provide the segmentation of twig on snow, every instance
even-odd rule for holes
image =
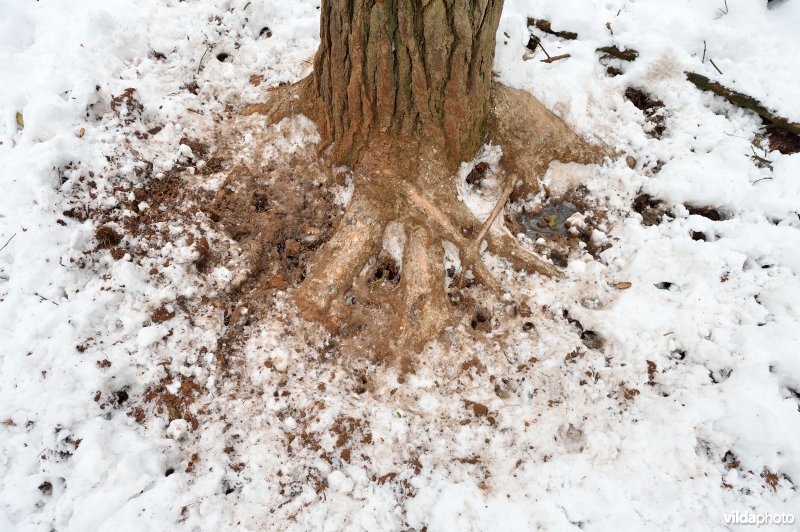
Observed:
[[[548,59],[541,60],[541,62],[548,63],[550,63],[571,57],[571,55],[569,54],[565,54],[557,56],[549,57],[548,58]]]
[[[502,210],[518,182],[516,176],[512,175],[507,179],[503,190],[490,215],[484,223],[475,241],[479,247],[495,220]]]
[[[11,241],[16,235],[16,233],[14,233],[6,242],[1,248],[0,246],[0,251],[1,251],[7,247]]]
[[[206,49],[201,57],[198,67],[197,73],[199,74],[202,69],[203,61],[205,57],[209,51],[213,50],[213,49],[215,45],[213,44],[205,43],[207,44],[207,48]]]
[[[755,149],[752,145],[750,150],[754,153],[749,157],[755,161],[759,167],[764,167],[768,168],[772,171],[773,169],[772,162],[764,157],[760,156],[756,153]]]
[[[536,52],[535,51],[537,47],[541,48],[547,57],[550,58],[550,56],[543,46],[542,46],[540,38],[535,35],[531,34],[529,38],[529,41],[526,47],[532,52]]]
[[[59,306],[58,303],[55,302],[41,295],[37,292],[34,292],[34,295],[38,297],[43,301],[47,301],[55,305],[55,306]]]

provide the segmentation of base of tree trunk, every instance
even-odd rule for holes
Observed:
[[[478,283],[495,295],[502,296],[503,288],[486,266],[481,253],[483,241],[487,251],[508,260],[515,269],[552,277],[562,275],[557,267],[526,250],[506,229],[498,229],[493,222],[510,196],[537,192],[539,181],[552,161],[598,163],[611,152],[607,147],[590,145],[528,93],[496,84],[492,88],[492,110],[487,141],[502,145],[505,186],[488,221],[475,218],[457,196],[453,167],[440,144],[417,136],[381,136],[370,140],[351,164],[355,193],[332,238],[320,249],[302,282],[293,296],[304,318],[323,322],[330,330],[359,338],[361,345],[385,354],[413,354],[422,349],[427,342],[460,319],[451,303],[464,283]],[[242,114],[264,113],[272,124],[294,114],[316,115],[314,99],[308,96],[308,79],[293,85],[276,88],[266,104],[246,107]],[[390,224],[402,227],[405,243],[401,264],[387,266],[380,252],[386,228]],[[446,290],[442,242],[448,241],[458,248],[462,270],[450,287]],[[385,275],[395,269],[390,282]]]

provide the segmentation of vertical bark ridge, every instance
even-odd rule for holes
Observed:
[[[413,136],[420,140],[443,148],[449,161],[455,163],[472,156],[480,144],[489,108],[491,74],[496,32],[504,0],[322,0],[321,45],[314,62],[313,96],[317,104],[318,122],[323,137],[332,147],[332,158],[339,163],[353,163],[370,143],[383,137]]]

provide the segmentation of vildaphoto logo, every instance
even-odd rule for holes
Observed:
[[[736,511],[725,515],[724,518],[725,524],[732,525],[752,525],[756,526],[771,525],[793,525],[795,522],[795,517],[793,514],[781,513],[755,513],[747,511],[741,512]]]

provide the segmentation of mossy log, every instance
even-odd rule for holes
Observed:
[[[738,106],[749,110],[761,116],[767,124],[768,127],[772,127],[784,130],[796,135],[800,135],[800,124],[791,122],[769,110],[760,102],[756,99],[748,95],[729,89],[718,83],[700,74],[689,72],[686,79],[700,89],[709,91],[724,98],[731,103]]]

